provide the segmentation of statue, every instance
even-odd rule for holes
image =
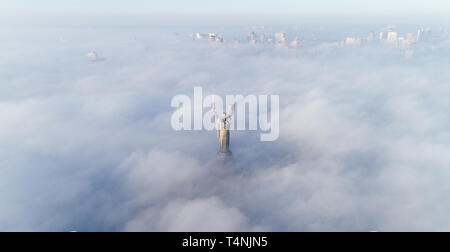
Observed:
[[[213,97],[212,106],[212,110],[214,113],[216,118],[217,128],[217,134],[219,141],[219,148],[220,146],[219,152],[220,154],[231,155],[230,146],[230,120],[234,113],[235,107],[235,105],[231,105],[229,108],[229,112],[228,115],[224,112],[220,117],[216,112],[215,108],[214,95]]]

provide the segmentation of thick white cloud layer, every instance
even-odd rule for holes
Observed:
[[[381,231],[450,230],[448,197],[450,173],[449,97],[448,48],[443,46],[419,53],[409,60],[396,50],[376,47],[362,48],[335,48],[328,43],[292,49],[245,45],[193,42],[183,35],[172,35],[178,28],[123,28],[12,29],[0,47],[0,198],[0,231],[42,231],[97,230],[154,231]],[[225,164],[216,158],[217,140],[214,132],[175,132],[170,128],[171,98],[179,94],[192,95],[194,86],[202,86],[206,94],[280,94],[281,110],[280,139],[276,142],[260,143],[258,132],[232,132],[233,159]],[[92,62],[85,55],[93,49],[105,60]]]

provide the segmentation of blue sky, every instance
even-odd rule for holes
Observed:
[[[427,23],[446,24],[450,23],[450,1],[446,0],[363,0],[256,0],[131,0],[0,0],[0,24],[79,24],[83,23],[94,24],[150,24],[240,24],[244,23],[253,24],[257,23],[276,24],[296,23],[300,21],[322,22],[361,23]]]
[[[0,3],[0,9],[11,11],[77,11],[120,12],[124,11],[129,12],[154,12],[201,13],[213,12],[216,13],[271,13],[280,12],[315,15],[318,14],[329,14],[333,15],[346,14],[364,15],[365,14],[419,14],[423,13],[430,14],[437,13],[441,14],[450,13],[450,1],[446,0],[398,0],[394,1],[390,0],[369,0],[365,1],[357,0],[280,0],[276,1],[272,0],[224,0],[220,1],[206,0],[132,0],[43,0],[37,1],[33,0],[2,0]]]

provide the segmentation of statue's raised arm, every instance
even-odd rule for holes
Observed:
[[[230,105],[228,109],[228,114],[227,119],[229,119],[234,115],[235,111],[236,104],[232,104],[234,105]]]
[[[211,107],[212,111],[214,114],[217,120],[218,119],[220,118],[216,111],[215,104],[215,97],[213,94],[212,99]]]

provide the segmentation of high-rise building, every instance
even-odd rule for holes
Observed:
[[[387,40],[392,41],[397,41],[398,37],[398,33],[393,31],[389,31],[387,34]]]
[[[346,46],[347,45],[354,46],[360,46],[362,43],[362,38],[347,37],[345,41]]]
[[[300,42],[301,41],[297,38],[296,38],[291,42],[290,46],[294,48],[297,48],[299,46]]]
[[[281,33],[276,33],[274,36],[277,44],[283,45],[286,44],[287,40],[285,36],[285,33],[279,32]]]
[[[408,33],[407,32],[406,39],[408,42],[409,43],[413,43],[417,40],[416,39],[414,35],[414,33],[410,33],[412,32]]]
[[[252,32],[248,34],[248,39],[251,41],[256,39],[256,35],[255,32]]]
[[[98,59],[98,54],[94,51],[92,51],[88,53],[87,56],[89,59],[94,61]]]
[[[217,34],[213,33],[208,33],[208,37],[210,41],[216,41]]]
[[[422,28],[418,30],[417,41],[422,42],[426,42],[431,41],[432,37],[432,30],[429,28],[426,29]]]
[[[198,40],[202,40],[204,37],[202,34],[198,33],[197,32],[195,38]]]
[[[372,32],[370,32],[366,40],[368,44],[369,43],[370,43],[374,41],[375,39],[375,34],[372,30]]]
[[[248,38],[251,44],[255,44],[259,41],[258,40],[257,36],[255,32],[252,32],[248,34]]]
[[[423,40],[424,33],[424,29],[422,28],[421,27],[418,31],[417,37],[417,41],[419,42]]]

